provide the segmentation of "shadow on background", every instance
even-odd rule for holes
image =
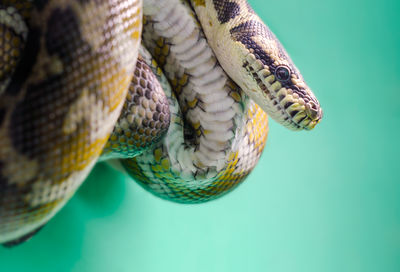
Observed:
[[[91,213],[95,217],[103,217],[111,215],[120,207],[126,192],[125,181],[123,176],[116,174],[116,171],[105,163],[98,163],[94,169],[78,191],[76,196],[79,200]]]
[[[91,231],[88,227],[91,221],[96,221],[96,219],[107,220],[108,217],[113,215],[120,206],[124,199],[126,188],[125,179],[122,175],[118,175],[115,171],[104,163],[101,163],[96,165],[89,176],[75,195],[59,213],[36,235],[29,241],[13,248],[9,249],[0,247],[0,262],[2,266],[14,267],[14,271],[26,271],[27,266],[34,270],[28,271],[68,271],[72,270],[77,261],[82,258],[82,245],[84,241],[84,237]],[[132,207],[133,213],[134,215],[134,207]]]

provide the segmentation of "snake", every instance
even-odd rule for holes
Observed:
[[[277,122],[291,130],[312,130],[320,121],[323,114],[318,101],[278,39],[258,16],[246,0],[35,0],[3,0],[0,5],[0,245],[13,246],[28,240],[46,224],[71,198],[98,161],[107,161],[116,168],[126,173],[148,191],[161,198],[181,203],[201,203],[221,197],[241,184],[256,165],[263,151],[268,135],[268,115]]]

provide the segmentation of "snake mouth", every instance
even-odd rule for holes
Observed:
[[[256,82],[259,90],[252,93],[259,93],[252,96],[255,97],[255,101],[265,112],[282,125],[292,130],[312,130],[320,121],[323,114],[318,102],[315,98],[308,95],[307,91],[301,89],[295,86],[282,86],[282,82],[277,81],[275,75],[257,61],[255,61],[251,64],[247,61],[242,65]]]

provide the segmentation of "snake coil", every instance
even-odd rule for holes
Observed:
[[[312,129],[321,119],[322,111],[317,100],[277,39],[258,17],[245,0],[194,0],[190,2],[175,0],[92,0],[82,1],[47,0],[4,0],[0,5],[0,243],[11,246],[27,240],[58,212],[72,196],[98,160],[111,159],[148,191],[165,199],[183,203],[198,203],[214,199],[230,191],[243,181],[255,166],[264,148],[268,132],[268,121],[266,112],[283,125],[293,130]]]

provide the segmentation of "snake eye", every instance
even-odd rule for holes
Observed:
[[[285,66],[281,65],[276,68],[275,73],[276,78],[280,81],[288,81],[290,78],[291,74],[289,68]]]

